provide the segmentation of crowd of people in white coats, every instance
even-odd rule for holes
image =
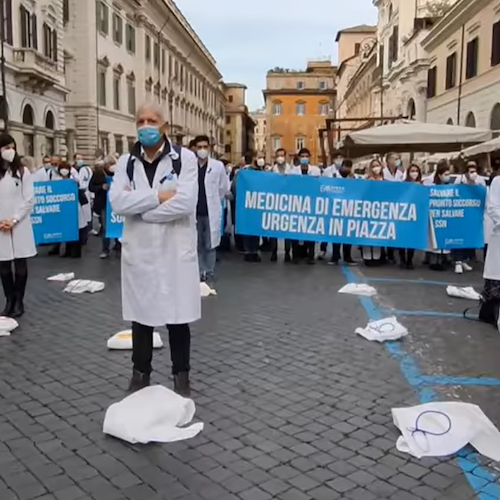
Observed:
[[[278,149],[272,165],[267,165],[264,154],[246,154],[240,165],[234,166],[223,158],[218,160],[211,157],[210,138],[204,134],[196,137],[186,149],[170,142],[162,109],[153,102],[139,106],[136,119],[138,141],[128,154],[99,157],[91,169],[79,153],[70,161],[57,155],[46,157],[39,168],[26,168],[17,152],[14,139],[7,134],[0,135],[0,273],[6,300],[3,316],[18,317],[24,313],[24,296],[28,274],[27,259],[37,254],[30,218],[34,202],[33,182],[72,179],[78,184],[79,218],[79,240],[50,248],[49,255],[80,259],[89,234],[100,235],[102,239],[101,259],[107,259],[114,251],[121,256],[123,318],[132,323],[133,353],[133,371],[129,389],[133,391],[149,385],[151,372],[153,327],[167,324],[173,366],[174,388],[180,394],[189,396],[190,338],[189,324],[200,318],[200,281],[214,281],[218,252],[230,251],[232,242],[247,262],[261,262],[263,253],[269,252],[270,262],[278,262],[278,240],[238,234],[235,230],[238,172],[243,169],[263,170],[281,175],[318,176],[439,185],[453,183],[489,185],[485,227],[489,244],[485,268],[485,296],[500,304],[500,205],[500,181],[495,177],[500,170],[500,160],[496,159],[488,176],[481,176],[476,162],[468,162],[463,173],[453,178],[450,166],[446,160],[441,161],[432,175],[424,177],[418,162],[412,162],[404,169],[399,154],[389,153],[384,160],[372,159],[365,176],[354,173],[352,161],[337,154],[332,165],[323,169],[311,164],[311,152],[303,147],[289,163],[286,150]],[[357,265],[351,244],[333,244],[328,257],[328,244],[287,240],[284,244],[284,262],[294,264],[322,260],[334,265],[341,263]],[[377,266],[398,261],[403,269],[414,269],[414,250],[373,247],[361,247],[360,252],[365,266]],[[457,274],[471,269],[475,258],[475,250],[452,251],[431,250],[425,254],[425,261],[432,269],[443,270],[454,264]],[[122,238],[112,244],[106,236],[106,209],[109,202],[115,214],[124,219]]]

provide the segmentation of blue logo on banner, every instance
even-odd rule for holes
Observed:
[[[430,207],[429,214],[432,226],[430,247],[435,249],[484,248],[483,218],[485,203],[486,191],[485,187],[481,186],[459,184],[457,185],[443,185],[430,187]]]
[[[118,215],[113,212],[111,204],[109,201],[109,189],[108,192],[106,207],[106,219],[105,223],[106,237],[112,239],[118,239],[122,237],[123,229],[123,217]],[[113,177],[106,177],[106,183],[110,186],[113,180]]]
[[[72,180],[62,180],[58,181],[34,182],[35,204],[31,215],[31,219],[36,245],[76,241],[79,239],[78,216],[78,187],[76,182]]]
[[[347,243],[372,246],[397,247],[418,249],[426,247],[427,239],[429,196],[428,189],[420,185],[409,183],[398,183],[342,179],[321,178],[304,176],[289,176],[245,170],[238,173],[236,202],[237,206],[237,234],[313,241]]]

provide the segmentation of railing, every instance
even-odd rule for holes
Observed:
[[[54,61],[46,57],[37,51],[31,48],[21,48],[13,50],[14,62],[20,66],[31,69],[41,69],[45,72],[52,74],[57,68],[57,62]]]

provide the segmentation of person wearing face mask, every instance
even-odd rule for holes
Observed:
[[[28,275],[27,259],[36,255],[36,249],[30,216],[34,203],[34,196],[33,183],[30,172],[21,164],[21,160],[16,151],[16,143],[10,135],[3,133],[0,137],[0,150],[1,154],[0,163],[0,276],[6,300],[6,305],[0,315],[14,318],[18,318],[24,314],[24,298]]]
[[[344,161],[344,159],[341,153],[337,152],[334,156],[334,160],[332,165],[328,166],[323,172],[323,177],[331,178],[335,177],[336,174],[342,166]]]
[[[210,142],[208,136],[202,135],[195,138],[198,161],[198,199],[197,208],[198,256],[200,280],[209,282],[211,285],[214,278],[216,261],[216,248],[220,245],[221,236],[222,202],[229,193],[229,181],[223,163],[209,157]]]
[[[383,174],[384,180],[395,182],[400,182],[404,181],[405,176],[402,167],[402,163],[401,159],[399,155],[395,153],[389,153],[386,157],[386,165],[383,169]]]
[[[49,156],[44,156],[43,159],[42,165],[35,170],[32,174],[32,178],[33,182],[43,182],[48,180],[49,171],[51,170],[51,160]]]
[[[129,153],[120,157],[109,192],[109,200],[114,212],[124,218],[121,259],[121,279],[123,319],[132,322],[132,355],[133,369],[128,392],[134,392],[150,385],[152,366],[154,328],[166,324],[168,330],[175,392],[183,396],[190,396],[190,354],[191,336],[189,324],[201,318],[201,304],[197,247],[196,213],[197,207],[199,166],[195,155],[187,149],[173,144],[166,134],[166,123],[163,109],[158,103],[146,103],[139,107],[136,116],[138,141]]]
[[[92,223],[92,196],[89,190],[89,184],[93,174],[92,169],[86,163],[82,154],[74,153],[74,167],[77,171],[79,176],[79,184],[82,191],[81,195],[83,201],[83,195],[87,200],[89,202],[82,205],[82,218],[86,221],[87,225],[86,234],[83,235],[83,244],[86,244],[89,232],[90,232]],[[113,156],[117,162],[116,152]]]
[[[110,239],[106,237],[106,222],[107,198],[110,186],[116,167],[117,162],[114,156],[110,155],[104,159],[103,163],[96,164],[96,166],[89,184],[89,191],[94,194],[94,200],[93,209],[94,213],[98,215],[102,225],[102,251],[100,255],[100,259],[106,259],[112,254],[110,249],[111,243]],[[113,248],[116,252],[120,250],[120,245],[117,239]]]

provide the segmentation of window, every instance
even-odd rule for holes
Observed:
[[[114,75],[113,82],[113,94],[114,98],[113,102],[114,106],[114,109],[118,111],[120,110],[120,76],[116,75]]]
[[[456,84],[457,62],[457,54],[456,52],[447,57],[446,70],[446,78],[445,87],[447,90],[453,88]]]
[[[161,70],[162,74],[165,74],[166,70],[166,53],[165,49],[162,49],[161,54]]]
[[[233,101],[233,97],[231,94],[228,98],[228,102],[232,103]]]
[[[322,116],[328,116],[330,108],[330,107],[329,103],[320,103],[319,106],[319,114]]]
[[[159,47],[158,43],[156,43],[154,44],[153,57],[153,61],[154,67],[159,67]]]
[[[54,114],[49,110],[46,115],[45,120],[45,128],[52,130],[54,130],[55,126],[55,123]]]
[[[282,104],[278,102],[273,104],[273,115],[278,116],[282,114]]]
[[[149,35],[146,35],[145,38],[145,58],[148,63],[151,59],[151,39]]]
[[[20,11],[21,33],[21,46],[24,48],[32,48],[36,50],[38,49],[37,22],[37,18],[36,14],[32,14],[21,4]]]
[[[226,116],[226,123],[228,126],[231,122],[231,116]]]
[[[136,142],[136,138],[134,137],[128,137],[127,140],[127,145],[129,153],[133,149]]]
[[[123,137],[121,136],[115,135],[115,152],[121,155],[123,154],[123,145],[124,147],[123,141]]]
[[[126,47],[129,52],[133,54],[135,54],[136,44],[136,40],[135,29],[132,25],[128,24],[126,26]]]
[[[45,23],[43,25],[43,54],[48,58],[54,61],[57,61],[57,48],[58,40],[57,31],[53,29]]]
[[[117,13],[113,13],[113,41],[121,45],[123,42],[123,20]]]
[[[304,137],[297,137],[296,140],[296,151],[298,151],[305,147],[306,141]]]
[[[391,67],[393,63],[397,62],[399,55],[399,27],[395,26],[393,29],[393,33],[389,39],[389,67]]]
[[[127,84],[128,100],[128,110],[129,114],[134,115],[136,112],[136,96],[135,85],[133,81],[132,80],[128,80]]]
[[[97,1],[97,23],[99,30],[103,35],[107,35],[109,31],[109,10],[107,5],[101,0]]]
[[[279,137],[274,137],[273,140],[273,151],[277,151],[276,150],[281,148],[281,138]]]
[[[490,120],[490,129],[494,131],[500,131],[500,103],[496,103],[492,110]]]
[[[4,42],[10,45],[13,45],[13,41],[12,18],[12,0],[3,0],[4,12]]]
[[[379,48],[379,62],[378,66],[382,68],[384,67],[384,46],[382,43]]]
[[[450,117],[447,121],[447,125],[453,125],[453,119],[451,118]]]
[[[300,102],[296,103],[296,114],[299,116],[304,116],[306,113],[306,104],[303,102]]]
[[[98,101],[100,106],[106,106],[106,71],[103,67],[98,70]]]
[[[226,144],[225,147],[225,153],[231,153],[231,144]]]
[[[476,121],[475,116],[473,112],[469,112],[466,117],[465,127],[474,128],[476,127]]]
[[[322,91],[327,89],[327,82],[325,81],[319,81],[318,86],[319,90],[323,90]]]
[[[498,21],[493,25],[492,41],[492,45],[491,66],[495,66],[500,64],[500,21]]]
[[[298,81],[296,84],[297,91],[298,90],[303,90],[305,87],[305,83],[302,81]]]
[[[437,67],[435,66],[428,70],[427,94],[428,99],[436,96],[437,71]]]
[[[355,43],[355,50],[354,50],[356,57],[360,52],[361,48],[361,44],[359,43]]]
[[[477,37],[468,42],[467,47],[466,75],[466,79],[471,79],[477,76],[478,66],[478,53],[479,41],[478,37]]]
[[[69,8],[69,0],[63,0],[63,23],[66,24],[69,22],[70,15]]]

